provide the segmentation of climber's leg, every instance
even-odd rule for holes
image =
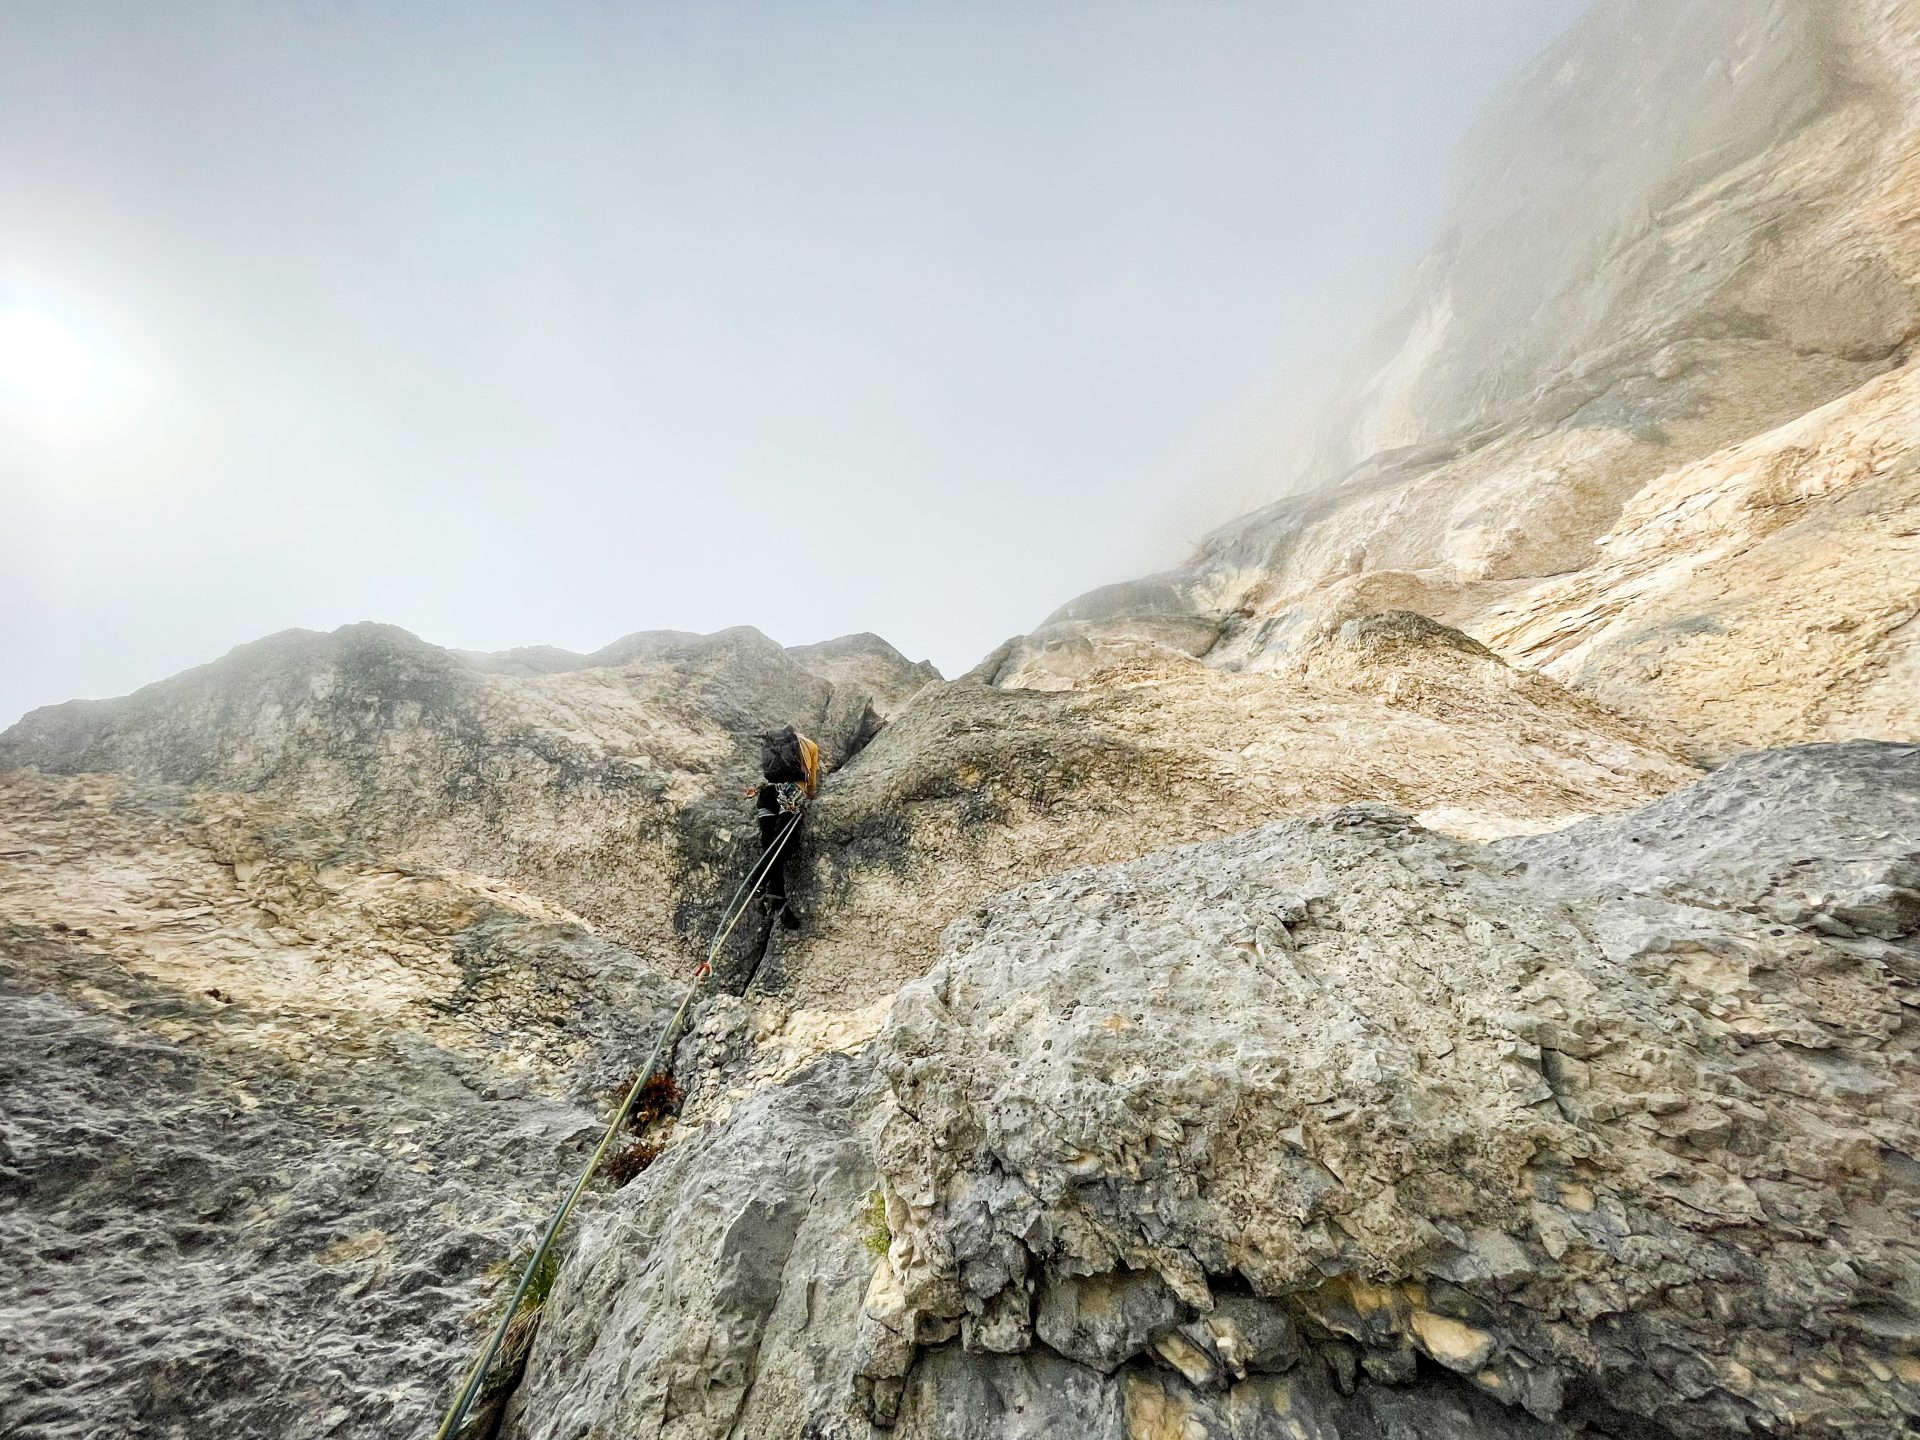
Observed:
[[[791,836],[776,854],[775,848],[792,817],[777,815],[772,817],[760,816],[758,822],[762,851],[760,863],[764,870],[761,894],[775,905],[784,904],[786,898],[785,869],[786,851],[793,843]]]
[[[757,792],[756,819],[762,850],[751,878],[769,912],[787,929],[797,929],[800,921],[786,900],[786,858],[795,845],[799,818],[797,814],[780,812],[776,786],[766,785]]]
[[[780,813],[775,786],[767,785],[759,790],[756,799],[756,819],[761,846],[761,855],[756,864],[755,880],[760,883],[760,892],[776,910],[785,904],[785,854],[793,842],[791,836],[776,852],[775,848],[793,816]]]

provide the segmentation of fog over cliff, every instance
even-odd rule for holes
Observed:
[[[1575,0],[1303,5],[770,3],[357,6],[27,2],[8,7],[0,69],[0,309],[52,313],[97,352],[100,382],[73,413],[31,408],[0,379],[0,721],[62,698],[116,694],[268,631],[380,619],[465,649],[548,643],[589,652],[638,627],[758,625],[795,644],[871,628],[955,673],[1081,588],[1167,563],[1226,511],[1244,449],[1362,327],[1437,230],[1450,151],[1481,105],[1574,14]],[[797,573],[754,562],[755,540],[797,532],[807,560]]]

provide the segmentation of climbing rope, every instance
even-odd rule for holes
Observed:
[[[712,969],[713,962],[759,892],[776,859],[801,818],[798,811],[748,872],[725,908],[705,960],[627,1092],[585,1168],[553,1216],[529,1258],[512,1297],[479,1358],[467,1374],[461,1389],[435,1434],[434,1440],[453,1440],[480,1392],[532,1281],[574,1207],[627,1120],[639,1096]]]

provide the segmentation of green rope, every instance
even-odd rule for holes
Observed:
[[[435,1434],[434,1440],[452,1440],[465,1420],[505,1340],[509,1328],[538,1269],[631,1112],[645,1083],[651,1078],[667,1046],[711,971],[713,961],[748,909],[801,816],[796,812],[773,844],[761,856],[723,910],[722,923],[708,949],[706,959],[617,1110],[585,1168],[550,1221],[529,1258],[509,1304],[475,1365],[468,1372],[461,1390]]]

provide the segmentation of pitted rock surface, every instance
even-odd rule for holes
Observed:
[[[1920,1412],[1920,1167],[1915,1167],[1914,914],[1904,882],[1920,854],[1920,748],[1856,743],[1755,757],[1638,814],[1485,850],[1424,831],[1400,814],[1362,806],[1101,870],[1075,871],[1000,898],[949,931],[941,963],[901,994],[881,1045],[893,1105],[880,1142],[901,1311],[916,1325],[961,1324],[979,1349],[1016,1353],[1042,1342],[1105,1369],[1150,1338],[1109,1297],[1103,1333],[1059,1321],[1058,1287],[1099,1276],[1106,1297],[1156,1276],[1197,1322],[1236,1292],[1279,1306],[1311,1337],[1352,1347],[1365,1376],[1405,1384],[1436,1365],[1544,1420],[1603,1421],[1615,1409],[1676,1435],[1889,1434]],[[1221,1379],[1218,1361],[1189,1333],[1166,1347],[1204,1385]],[[1730,844],[1699,845],[1700,815],[1723,817]],[[1796,858],[1816,861],[1796,899],[1782,900]]]
[[[322,1051],[295,1058],[259,1009],[136,977],[84,939],[0,928],[0,1233],[7,1258],[8,1294],[0,1306],[0,1432],[26,1440],[76,1440],[109,1434],[143,1440],[201,1437],[411,1437],[432,1432],[451,1375],[471,1360],[493,1286],[484,1273],[532,1227],[598,1136],[593,1111],[410,1032],[373,1024],[336,1030]]]
[[[416,1436],[429,1432],[497,1297],[489,1273],[542,1218],[599,1137],[594,1098],[632,1068],[677,999],[679,988],[577,921],[495,880],[378,861],[318,829],[234,801],[104,776],[69,777],[0,773],[0,1239],[11,1283],[0,1317],[0,1432],[27,1440],[227,1436]]]
[[[866,1197],[876,1181],[861,1123],[877,1098],[870,1059],[835,1055],[740,1105],[725,1124],[698,1131],[673,1149],[583,1226],[553,1299],[505,1432],[515,1440],[567,1440],[600,1434],[702,1440],[741,1435],[806,1435],[815,1440],[848,1440],[869,1430],[849,1407],[859,1319],[874,1260],[862,1239]]]

